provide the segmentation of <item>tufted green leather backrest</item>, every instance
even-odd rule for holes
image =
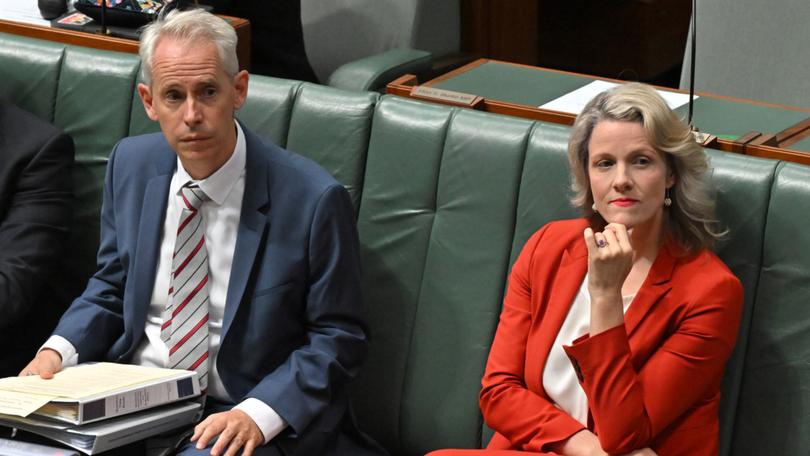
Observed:
[[[804,221],[810,212],[810,167],[781,163],[777,167],[767,205],[767,217],[764,229],[758,287],[755,291],[753,311],[748,332],[748,344],[743,368],[739,403],[734,422],[732,449],[731,454],[808,454],[810,450],[810,436],[806,431],[810,423],[810,396],[807,386],[810,382],[810,237]]]
[[[708,151],[713,168],[712,180],[716,191],[717,215],[723,227],[728,230],[727,236],[715,246],[715,250],[720,258],[727,264],[741,281],[745,291],[741,327],[735,349],[727,365],[722,392],[720,413],[721,423],[721,455],[746,453],[729,453],[731,441],[733,436],[746,350],[749,342],[748,331],[759,281],[759,272],[762,265],[762,247],[768,211],[768,203],[778,162],[713,151]]]
[[[371,137],[359,221],[363,267],[363,293],[373,337],[367,364],[355,386],[359,425],[395,454],[418,454],[442,446],[477,447],[481,420],[476,399],[490,341],[497,322],[514,226],[514,211],[526,144],[533,124],[526,121],[419,103],[394,97],[385,97],[377,108]]]

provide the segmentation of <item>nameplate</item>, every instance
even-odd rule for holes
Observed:
[[[411,97],[453,105],[474,108],[484,100],[478,96],[459,92],[424,86],[416,86],[412,88],[410,93]]]

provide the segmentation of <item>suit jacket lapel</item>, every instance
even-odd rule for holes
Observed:
[[[625,326],[628,337],[632,334],[644,317],[652,308],[671,288],[670,280],[676,264],[676,258],[680,253],[675,245],[671,242],[667,242],[660,250],[644,282],[637,293],[625,315]]]
[[[222,339],[226,337],[239,305],[243,299],[246,287],[249,280],[255,259],[268,224],[266,213],[269,206],[269,193],[268,164],[261,151],[262,146],[259,139],[243,128],[246,139],[246,157],[245,188],[234,254],[229,281],[223,320]]]
[[[551,295],[537,333],[537,343],[529,343],[527,358],[531,360],[537,360],[537,365],[529,367],[529,371],[533,373],[527,380],[535,391],[541,391],[542,375],[550,350],[565,319],[587,271],[587,250],[584,243],[578,238],[564,251],[558,270],[554,278],[554,282],[550,290]],[[537,352],[532,354],[531,350],[536,347]]]
[[[176,161],[175,154],[166,154],[167,159],[155,164],[155,176],[148,180],[145,187],[138,230],[138,237],[134,261],[134,269],[132,277],[133,297],[133,305],[125,308],[125,322],[129,321],[133,322],[132,332],[133,336],[132,348],[137,346],[142,336],[153,290],[161,240],[167,205],[169,188]]]

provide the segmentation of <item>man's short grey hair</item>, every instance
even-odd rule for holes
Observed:
[[[216,46],[221,66],[227,74],[232,77],[236,75],[239,69],[236,50],[237,36],[234,28],[222,19],[201,9],[193,9],[184,11],[173,10],[163,18],[154,21],[143,28],[140,40],[141,77],[144,83],[148,85],[152,83],[152,62],[155,50],[161,39],[170,38],[186,41],[195,47],[206,41],[212,43]]]
[[[578,116],[573,127],[568,147],[568,155],[571,174],[572,202],[591,218],[593,224],[598,227],[603,220],[591,207],[594,202],[590,186],[588,165],[591,134],[598,123],[606,120],[636,122],[642,125],[650,144],[664,155],[668,169],[675,176],[675,183],[668,193],[673,203],[665,211],[667,216],[664,228],[688,253],[710,247],[714,240],[721,238],[725,232],[718,229],[714,215],[715,203],[708,179],[711,171],[707,157],[703,149],[695,140],[690,129],[667,105],[661,96],[650,86],[638,83],[627,83],[601,93],[592,99]]]

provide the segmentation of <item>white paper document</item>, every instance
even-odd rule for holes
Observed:
[[[35,414],[75,424],[80,424],[107,419],[111,417],[135,412],[167,403],[191,398],[200,394],[198,379],[194,371],[176,370],[110,363],[92,363],[67,368],[55,374],[53,379],[45,380],[37,376],[0,378],[0,415],[10,415],[24,417]]]
[[[0,390],[0,413],[24,417],[29,415],[37,410],[52,400],[52,396],[46,396],[10,391],[4,391]]]
[[[619,83],[597,80],[566,94],[539,107],[539,108],[569,113],[578,115],[584,108],[587,103],[597,95],[604,91],[619,85]],[[689,95],[676,92],[657,90],[667,103],[669,107],[673,110],[688,103]],[[696,95],[694,99],[700,98]]]

